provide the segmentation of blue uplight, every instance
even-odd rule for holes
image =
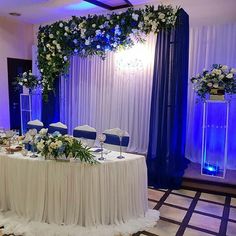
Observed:
[[[84,1],[79,3],[73,4],[71,4],[66,7],[67,9],[72,10],[82,10],[94,8],[97,6],[88,2],[84,2]]]
[[[212,171],[210,172],[215,171],[215,167],[214,169],[212,166],[208,166],[210,167],[207,167],[208,171]]]

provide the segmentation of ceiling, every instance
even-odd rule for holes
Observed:
[[[119,9],[133,5],[134,7],[149,4],[161,4],[159,3],[181,6],[190,16],[190,22],[204,23],[209,22],[211,23],[229,21],[236,21],[236,16],[235,12],[236,6],[236,0],[0,0],[0,16],[3,16],[15,19],[19,21],[27,22],[33,24],[41,24],[67,18],[73,15],[84,15],[91,14],[108,12],[112,10]],[[9,16],[10,12],[22,13],[20,17]]]

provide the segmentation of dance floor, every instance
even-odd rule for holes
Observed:
[[[145,231],[136,233],[132,236],[208,236],[212,235],[231,236],[236,236],[236,198],[232,198],[228,196],[215,195],[202,192],[193,191],[181,189],[182,190],[157,190],[149,189],[149,208],[154,208],[160,210],[161,216],[155,227],[146,229]],[[0,236],[2,236],[1,232]]]

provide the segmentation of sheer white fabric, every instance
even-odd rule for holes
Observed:
[[[236,45],[235,41],[236,37],[236,23],[231,23],[229,24],[195,27],[190,29],[190,45],[189,78],[201,72],[204,68],[209,69],[211,68],[212,64],[224,64],[236,68],[236,61],[235,57],[236,53]],[[203,106],[201,102],[196,102],[196,96],[191,83],[189,80],[188,99],[187,133],[186,155],[191,161],[201,163],[201,151],[202,129],[202,118]],[[235,155],[236,151],[236,146],[235,142],[236,138],[236,100],[235,97],[231,100],[230,110],[229,125],[228,154],[228,168],[236,169]]]
[[[106,60],[96,57],[88,58],[84,59],[77,56],[72,57],[71,62],[69,77],[68,79],[61,78],[61,102],[60,109],[61,121],[67,124],[70,134],[74,128],[79,125],[88,124],[96,128],[98,134],[109,128],[119,127],[123,130],[127,130],[130,135],[129,151],[144,153],[147,149],[148,143],[150,108],[152,81],[156,35],[150,35],[145,46],[145,53],[139,52],[147,61],[150,56],[150,62],[143,68],[138,68],[131,72],[120,68],[116,60],[116,53],[108,53]]]

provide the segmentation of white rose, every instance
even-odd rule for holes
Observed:
[[[208,88],[209,87],[212,87],[213,84],[211,83],[207,83]]]
[[[227,70],[228,68],[228,66],[224,65],[222,66],[222,70]]]
[[[60,27],[62,28],[63,27],[63,23],[60,23],[59,26]]]
[[[49,38],[53,39],[52,38],[55,36],[53,34],[49,34]]]
[[[165,18],[165,14],[163,13],[159,13],[158,19],[159,18],[160,19],[164,19]]]
[[[42,128],[39,132],[40,135],[46,135],[48,131],[48,129],[46,128]]]
[[[65,31],[64,36],[68,36],[68,35]]]
[[[236,73],[236,69],[234,68],[233,68],[229,71],[232,73]]]
[[[64,29],[66,29],[64,30],[68,32],[69,31],[69,27],[67,26],[66,25]]]
[[[213,86],[214,88],[218,88],[219,87],[218,83],[214,83]]]
[[[99,45],[97,45],[96,48],[99,49],[102,47]]]
[[[230,79],[233,78],[233,73],[230,73],[225,77]]]
[[[24,82],[27,82],[27,79],[23,79]]]
[[[96,24],[92,24],[92,27],[95,28],[96,26]]]
[[[135,19],[133,20],[138,21],[139,15],[134,13],[132,15],[132,19]]]

